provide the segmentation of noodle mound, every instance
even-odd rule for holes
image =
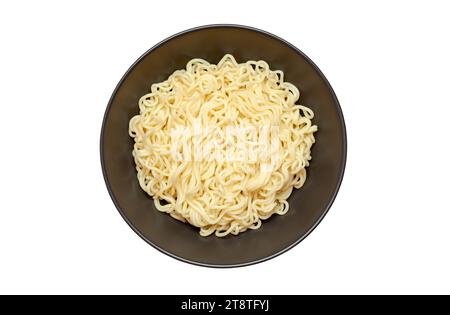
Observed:
[[[262,221],[275,214],[283,215],[290,209],[287,200],[294,188],[300,188],[306,180],[306,169],[311,159],[311,147],[315,141],[313,133],[318,129],[311,121],[314,115],[312,110],[296,103],[299,98],[299,91],[293,84],[284,81],[283,71],[271,71],[266,61],[250,61],[238,64],[232,55],[225,55],[216,66],[201,59],[191,59],[184,70],[177,70],[165,81],[151,85],[151,92],[143,96],[139,101],[140,114],[130,119],[129,132],[135,141],[133,153],[139,182],[143,190],[153,197],[156,209],[169,214],[174,218],[200,228],[200,234],[205,237],[213,233],[219,237],[259,228]]]

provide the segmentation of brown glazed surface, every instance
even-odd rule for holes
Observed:
[[[103,174],[110,194],[120,213],[133,230],[151,245],[171,256],[190,263],[214,267],[232,267],[252,264],[266,260],[284,252],[300,242],[318,225],[329,209],[338,191],[344,172],[346,157],[346,134],[344,121],[338,101],[328,81],[313,62],[295,47],[271,34],[256,29],[233,25],[211,25],[188,30],[165,40],[148,51],[129,69],[117,86],[106,109],[102,128],[100,146]],[[286,80],[299,88],[301,96],[299,102],[311,108],[315,114],[314,122],[320,129],[316,134],[316,142],[312,149],[312,162],[307,171],[308,176],[305,185],[299,190],[295,190],[289,199],[290,209],[285,216],[274,215],[268,220],[264,221],[260,229],[247,231],[238,235],[219,238],[214,236],[200,237],[198,229],[178,221],[155,209],[152,198],[141,189],[136,178],[135,166],[131,153],[134,140],[128,136],[128,125],[130,118],[138,113],[138,99],[148,91],[152,83],[163,81],[176,70],[184,68],[191,58],[203,58],[215,64],[227,53],[232,54],[238,62],[261,59],[267,61],[271,69],[284,70]]]

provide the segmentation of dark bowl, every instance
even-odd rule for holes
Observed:
[[[136,233],[152,246],[177,259],[198,265],[214,267],[235,267],[257,263],[274,257],[288,250],[304,239],[321,221],[334,201],[343,177],[346,159],[346,134],[344,120],[338,100],[326,78],[315,64],[297,48],[280,38],[266,32],[249,27],[233,25],[209,25],[181,32],[161,42],[149,50],[133,64],[120,81],[113,93],[105,112],[101,134],[100,151],[104,178],[112,200],[124,219]],[[315,114],[314,122],[320,128],[316,135],[316,142],[312,149],[312,161],[307,171],[308,175],[305,185],[299,190],[294,190],[289,199],[290,209],[285,216],[274,215],[263,223],[260,229],[247,231],[238,235],[219,238],[215,236],[200,237],[198,229],[175,220],[168,215],[156,210],[152,199],[140,187],[137,180],[134,161],[131,154],[133,141],[128,134],[128,125],[130,118],[138,113],[138,99],[149,90],[151,83],[163,81],[176,70],[184,68],[191,58],[202,58],[216,64],[227,53],[231,53],[239,63],[251,60],[266,60],[272,69],[284,70],[286,80],[300,89],[300,102],[311,108]]]

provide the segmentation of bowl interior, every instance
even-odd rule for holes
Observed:
[[[194,263],[213,266],[234,266],[254,263],[274,256],[288,249],[303,239],[321,220],[333,202],[343,175],[346,151],[345,126],[338,102],[329,84],[318,69],[306,56],[289,44],[274,36],[254,29],[235,26],[210,26],[181,33],[163,42],[149,51],[132,66],[116,88],[105,115],[101,138],[101,156],[104,175],[111,197],[124,218],[139,235],[155,247],[177,258]],[[227,53],[232,53],[238,62],[261,59],[267,61],[272,69],[284,70],[286,80],[298,87],[300,91],[300,102],[314,110],[315,115],[314,122],[320,128],[316,135],[316,142],[312,149],[312,162],[307,171],[308,176],[305,185],[299,190],[295,190],[289,199],[290,209],[285,216],[274,215],[264,222],[260,229],[247,231],[239,235],[222,238],[200,236],[196,228],[177,221],[155,209],[152,198],[142,191],[136,178],[135,165],[131,154],[133,141],[128,134],[128,125],[130,118],[138,113],[138,99],[148,91],[152,83],[163,81],[175,70],[185,68],[186,63],[193,58],[203,58],[215,64]]]

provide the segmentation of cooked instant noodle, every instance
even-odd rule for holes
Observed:
[[[143,190],[153,197],[156,209],[169,214],[174,218],[199,228],[202,236],[213,234],[220,237],[259,228],[264,220],[275,214],[283,215],[290,209],[287,200],[293,189],[302,187],[306,179],[306,169],[311,159],[311,147],[315,141],[314,134],[318,127],[312,124],[313,110],[295,103],[299,100],[299,90],[292,84],[284,81],[283,71],[273,71],[265,61],[249,61],[238,64],[232,55],[226,54],[216,66],[202,59],[193,59],[188,62],[185,70],[177,70],[165,81],[153,84],[150,92],[139,100],[140,114],[130,119],[129,132],[135,142],[133,152],[139,183]]]

